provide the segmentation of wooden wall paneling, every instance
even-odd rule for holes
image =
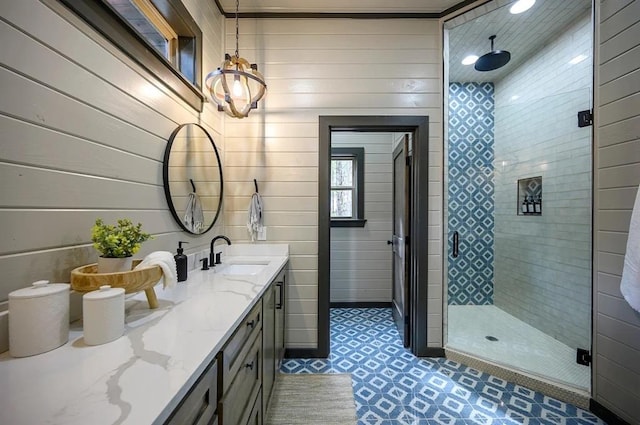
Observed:
[[[103,102],[101,94],[94,97],[88,103],[110,107],[116,106],[123,100],[130,97],[168,117],[175,117],[175,122],[193,120],[196,115],[194,111],[185,105],[165,87],[136,67],[131,60],[114,60],[114,55],[91,38],[84,36],[67,21],[41,2],[34,0],[27,0],[16,4],[0,6],[1,14],[43,46],[60,56],[54,63],[59,64],[66,60],[71,63],[60,69],[65,70],[74,65],[84,69],[80,72],[75,69],[66,74],[68,82],[60,87],[67,87],[71,90],[90,89],[90,85],[85,85],[86,79],[98,77],[114,85],[108,91],[119,88],[121,92],[114,105],[110,105],[107,96]],[[41,67],[48,71],[55,75],[55,68]],[[88,27],[77,18],[73,17],[84,29]],[[75,82],[77,87],[74,89],[68,86]],[[41,76],[41,71],[31,70]],[[93,30],[88,29],[89,33],[97,34]],[[118,50],[112,45],[111,50]],[[44,51],[38,47],[39,52]],[[96,74],[91,78],[90,74]]]
[[[110,116],[99,110],[83,104],[72,98],[63,95],[50,88],[33,82],[27,78],[1,67],[0,72],[0,83],[3,88],[3,95],[0,101],[0,110],[4,114],[41,126],[47,127],[58,131],[112,147],[160,160],[164,151],[164,140],[159,137],[118,119]],[[33,99],[39,100],[34,103]]]
[[[33,210],[29,209],[0,209],[0,220],[2,224],[3,236],[0,240],[0,255],[5,255],[40,250],[54,249],[58,247],[67,247],[80,244],[91,244],[91,229],[98,217],[109,223],[115,223],[117,219],[127,216],[135,223],[143,223],[143,230],[153,234],[165,232],[169,229],[178,230],[178,226],[169,214],[162,210],[129,210],[125,212],[121,210],[99,209],[84,210],[60,209]]]
[[[151,185],[89,176],[72,173],[53,171],[11,164],[0,163],[0,184],[3,194],[0,207],[18,207],[76,209],[74,208],[125,209],[166,209],[166,204],[162,185]]]
[[[286,182],[294,182],[293,177],[307,172],[300,182],[318,182],[318,115],[430,115],[430,151],[441,152],[441,101],[440,64],[438,22],[425,20],[385,20],[383,26],[376,20],[331,19],[322,21],[299,19],[242,19],[240,23],[240,49],[256,55],[251,57],[268,78],[270,87],[267,97],[249,117],[241,121],[226,119],[225,137],[227,144],[224,167],[232,167],[233,182],[251,182],[255,176],[272,183],[272,188]],[[312,232],[302,238],[277,235],[288,224],[282,224],[280,214],[318,213],[317,197],[303,196],[298,198],[276,195],[260,188],[265,202],[265,218],[268,242],[296,241],[291,247],[293,255],[298,248],[311,252],[319,230],[314,224]],[[240,218],[246,211],[250,195],[241,190],[225,200],[225,212],[234,222],[224,230],[246,241],[247,233]],[[367,203],[365,209],[376,223],[392,210],[377,195],[381,192],[369,192],[376,201]],[[308,332],[291,332],[289,348],[315,347],[317,328]],[[305,294],[311,292],[307,286],[317,285],[317,272],[304,271],[304,282],[291,282],[292,288],[299,284],[305,285]],[[341,246],[341,240],[332,249],[348,250],[366,249],[367,243],[354,242],[351,247]],[[226,36],[227,44],[235,41],[233,22],[228,20]],[[295,173],[280,177],[273,171],[278,167],[296,169]],[[289,325],[297,329],[305,327],[291,315]],[[430,157],[432,167],[439,167],[442,162]],[[297,221],[287,226],[297,231],[300,227]],[[434,231],[430,237],[438,240],[442,236]],[[277,222],[270,222],[270,213],[276,214]],[[382,186],[370,186],[371,191],[383,190]],[[415,49],[422,53],[415,63]],[[379,183],[382,176],[376,174],[374,184]],[[437,260],[440,256],[433,256],[429,261]],[[439,177],[433,172],[434,183]],[[365,171],[375,165],[367,164]],[[302,52],[298,59],[295,52]]]
[[[618,56],[632,48],[637,46],[637,40],[640,39],[640,23],[636,22],[625,29],[609,39],[600,38],[600,63],[604,63]],[[617,24],[614,20],[611,24],[607,22],[603,23],[602,27],[606,29]],[[630,15],[627,19],[629,21],[633,19]],[[637,13],[638,8],[636,4],[635,8]]]
[[[61,132],[9,117],[0,115],[0,126],[4,143],[2,149],[2,160],[40,168],[71,172],[109,178],[121,178],[140,183],[155,184],[162,180],[162,165],[161,161],[156,160],[115,149],[111,147],[91,142],[76,136],[72,136]]]
[[[151,128],[160,135],[169,134],[174,128],[175,124],[130,96],[125,92],[81,67],[36,41],[6,24],[1,24],[0,29],[0,37],[7,41],[1,53],[5,61],[5,66],[34,80],[49,87],[55,87],[56,91],[102,111],[112,116],[121,117],[142,128]],[[30,55],[20,54],[25,51],[30,51]],[[47,63],[46,67],[42,67],[42,63]]]
[[[603,24],[610,20],[614,15],[618,15],[621,12],[625,13],[627,7],[637,2],[634,0],[612,0],[604,1],[600,0],[600,25],[604,26]],[[637,15],[631,14],[630,15],[635,17]]]
[[[603,84],[610,82],[636,69],[636,65],[640,54],[640,47],[637,46],[612,59],[607,62],[600,65],[600,82]]]
[[[74,267],[95,261],[97,255],[90,243],[90,229],[97,216],[109,221],[123,217],[142,222],[145,230],[154,234],[154,239],[145,243],[139,255],[144,255],[154,250],[174,250],[178,239],[192,242],[188,249],[195,250],[209,243],[203,239],[184,234],[169,215],[162,187],[162,160],[167,138],[178,123],[198,121],[209,130],[219,148],[224,149],[224,116],[207,104],[203,113],[197,113],[155,79],[54,0],[11,2],[0,2],[0,34],[2,38],[0,76],[3,94],[0,98],[0,119],[3,143],[0,147],[0,216],[3,238],[0,244],[0,272],[6,278],[0,286],[0,301],[4,300],[8,292],[40,279],[62,282],[69,280],[69,271]],[[203,0],[188,0],[190,10],[206,11],[197,16],[217,66],[222,56],[224,20],[216,9]],[[212,231],[222,233],[222,219]]]
[[[626,249],[631,212],[640,181],[638,149],[639,136],[637,131],[640,113],[637,107],[640,88],[635,82],[640,71],[640,45],[638,34],[640,30],[640,3],[636,1],[599,1],[599,8],[599,61],[597,71],[596,142],[596,162],[597,172],[594,178],[596,193],[594,233],[595,238],[594,269],[594,328],[593,399],[610,411],[630,423],[636,423],[640,415],[640,392],[638,384],[640,369],[637,360],[640,356],[640,315],[627,304],[620,292],[620,283]]]
[[[600,104],[605,105],[609,103],[623,98],[628,96],[628,87],[640,86],[640,71],[636,70],[632,72],[624,75],[604,85],[602,95],[600,99]]]
[[[604,147],[599,150],[599,159],[597,164],[600,169],[604,169],[611,166],[632,164],[636,164],[640,162],[640,140],[631,140],[633,141],[623,142],[617,144]]]

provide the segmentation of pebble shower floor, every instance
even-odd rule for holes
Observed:
[[[281,373],[351,373],[359,425],[390,425],[413,424],[418,425],[457,424],[514,424],[606,424],[591,413],[571,405],[450,360],[438,358],[417,358],[404,348],[388,308],[355,309],[339,308],[330,311],[331,351],[329,359],[287,359],[282,363]]]

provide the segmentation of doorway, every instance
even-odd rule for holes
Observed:
[[[440,356],[444,354],[441,348],[434,349],[427,347],[427,207],[428,199],[428,117],[422,116],[321,116],[319,120],[319,174],[318,257],[318,340],[317,357],[325,357],[329,356],[330,342],[329,316],[331,283],[330,248],[331,237],[329,231],[331,224],[330,203],[331,139],[334,132],[377,132],[410,133],[414,142],[412,152],[412,167],[410,177],[410,214],[411,218],[409,238],[410,251],[414,253],[408,263],[408,297],[412,301],[402,308],[408,311],[408,331],[409,347],[416,356]]]

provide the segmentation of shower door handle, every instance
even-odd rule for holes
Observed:
[[[453,234],[453,252],[452,254],[453,258],[457,258],[459,254],[459,235],[458,231],[455,231]]]

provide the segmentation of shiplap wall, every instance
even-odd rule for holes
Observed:
[[[143,224],[143,229],[153,234],[154,239],[145,243],[137,257],[155,250],[174,250],[178,240],[190,241],[189,250],[198,250],[208,244],[209,237],[192,237],[181,231],[170,215],[164,195],[162,181],[162,161],[167,140],[175,127],[186,122],[199,122],[210,132],[220,149],[224,149],[224,118],[208,103],[203,113],[198,113],[170,92],[164,86],[106,42],[85,24],[55,2],[25,0],[17,2],[0,1],[0,88],[0,235],[0,301],[5,301],[10,291],[30,285],[32,281],[46,279],[56,282],[68,282],[72,268],[96,261],[97,255],[90,242],[90,230],[97,216],[111,222],[124,216]],[[224,20],[212,2],[201,0],[186,0],[185,5],[203,31],[204,52],[203,63],[205,69],[217,67],[223,55]],[[222,219],[210,235],[224,227]],[[63,17],[46,5],[61,9]]]
[[[430,197],[431,212],[429,234],[432,244],[429,259],[430,304],[437,310],[430,318],[429,345],[441,346],[441,312],[442,294],[441,257],[441,150],[442,141],[441,118],[441,38],[437,20],[271,19],[241,19],[240,24],[240,54],[258,64],[268,82],[268,95],[248,118],[241,120],[226,119],[225,132],[225,191],[225,232],[235,241],[247,241],[246,210],[253,188],[253,178],[257,178],[264,201],[268,242],[285,242],[290,244],[290,267],[288,317],[288,346],[294,348],[316,348],[317,341],[318,232],[330,229],[318,229],[318,115],[429,115],[431,176]],[[227,27],[226,46],[235,45],[234,29],[230,21]]]
[[[619,288],[632,208],[640,180],[640,0],[606,0],[599,2],[599,56],[597,63],[597,80],[596,141],[595,210],[594,301],[594,332],[593,399],[632,424],[640,424],[640,317],[640,313],[636,312],[624,301]]]
[[[395,133],[347,132],[332,132],[331,147],[363,147],[365,151],[364,162],[365,167],[364,180],[364,217],[367,221],[364,227],[336,227],[331,229],[330,278],[331,302],[391,302],[392,278],[392,251],[386,241],[391,239],[393,226],[392,221],[393,198],[392,149]]]

